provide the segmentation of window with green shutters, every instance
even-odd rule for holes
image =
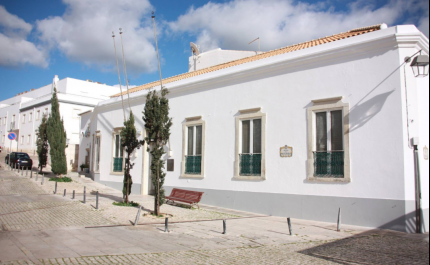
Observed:
[[[117,172],[123,172],[124,157],[123,156],[123,149],[121,145],[121,138],[120,134],[115,134],[114,137],[114,147],[113,166],[113,172],[119,173]]]
[[[262,119],[252,119],[248,120],[241,120],[241,152],[239,155],[240,159],[239,163],[240,171],[240,176],[261,176],[262,152]]]
[[[185,157],[185,174],[192,175],[200,175],[202,172],[202,158],[203,152],[202,148],[203,144],[203,125],[197,125],[195,126],[187,126],[187,153]]]
[[[314,153],[314,176],[321,178],[329,177],[330,178],[344,178],[344,162],[343,123],[343,114],[342,110],[334,110],[330,111],[319,112],[315,114],[316,118],[316,150]]]

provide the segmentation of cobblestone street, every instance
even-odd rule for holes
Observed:
[[[39,181],[0,168],[0,264],[181,264],[345,264],[429,264],[429,250],[428,235],[414,235],[382,230],[371,230],[359,227],[343,226],[342,232],[336,232],[335,224],[298,220],[292,220],[294,235],[290,237],[286,218],[263,216],[202,205],[202,210],[190,209],[168,205],[163,206],[162,211],[173,215],[168,233],[164,232],[163,219],[142,215],[138,226],[132,226],[138,208],[117,207],[112,205],[112,201],[121,201],[121,193],[88,180],[73,176],[73,183],[59,183],[58,195],[53,194],[54,182],[48,182],[47,176],[43,187]],[[151,209],[153,200],[151,196],[132,196],[132,200],[139,202],[144,208],[143,214]],[[81,190],[85,185],[88,191],[87,204],[81,203],[82,193],[77,194],[77,199],[71,200],[70,190]],[[95,191],[101,192],[99,210],[95,210]],[[222,223],[221,219],[227,219],[227,234],[222,234]],[[68,189],[68,195],[63,198],[62,189]]]

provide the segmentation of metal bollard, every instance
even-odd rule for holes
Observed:
[[[83,200],[84,205],[86,202],[86,187],[84,187]]]
[[[30,178],[33,178],[33,170],[31,168],[30,173]]]
[[[66,189],[64,189],[64,193],[63,197],[66,197]]]
[[[134,224],[134,226],[138,226],[136,225],[138,224],[141,213],[142,208],[140,205],[139,208]]]
[[[341,232],[341,208],[339,208],[338,218],[337,227],[337,232]]]
[[[168,219],[166,216],[165,221],[165,232],[168,233],[169,232],[168,225]]]
[[[23,175],[24,171],[22,167],[21,172],[21,176],[24,176],[24,173]]]
[[[75,199],[75,190],[73,190],[73,194],[72,199]]]
[[[27,178],[28,174],[28,167],[26,167],[26,171],[25,175]]]
[[[42,174],[42,180],[41,185],[44,185],[44,181],[45,177],[44,179],[44,174]]]
[[[100,209],[99,208],[99,191],[97,191],[96,194],[96,210]]]
[[[56,180],[55,183],[55,189],[54,194],[57,194],[57,186],[58,182]]]
[[[35,179],[37,183],[38,179],[38,174],[37,174]]]
[[[227,222],[224,218],[223,223],[223,233],[221,234],[226,234],[227,232]]]
[[[289,231],[291,236],[293,235],[292,225],[291,220],[291,218],[286,219],[288,220]]]

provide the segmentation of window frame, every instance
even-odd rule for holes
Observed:
[[[256,181],[265,181],[266,179],[266,135],[266,120],[267,116],[266,113],[261,112],[261,108],[254,108],[252,109],[240,110],[238,115],[236,117],[236,121],[235,125],[236,127],[235,146],[235,150],[234,173],[233,180]],[[261,175],[257,176],[248,176],[240,175],[240,156],[242,149],[242,121],[249,120],[254,120],[256,119],[261,119],[261,158],[262,156],[261,165]],[[251,143],[254,141],[250,139]],[[252,143],[250,147],[252,147]]]
[[[180,178],[195,179],[204,179],[205,177],[205,122],[201,116],[194,117],[186,118],[183,124],[183,144],[182,142],[183,148],[182,152],[181,173]],[[201,174],[185,174],[186,166],[186,157],[188,154],[188,127],[196,127],[198,126],[202,126],[202,139],[201,170]],[[193,138],[195,142],[196,139],[196,134],[195,132]],[[194,152],[196,147],[194,143]]]
[[[100,173],[100,169],[101,151],[101,137],[102,139],[101,132],[97,130],[93,136],[93,145],[92,164],[92,171],[95,173]],[[97,148],[98,147],[99,158],[98,165],[98,169],[97,166]],[[97,138],[99,138],[99,142],[97,145]],[[115,173],[117,173],[116,171]],[[113,172],[113,169],[112,170]]]
[[[29,114],[28,121],[30,124],[33,120],[33,112],[31,112]]]
[[[115,147],[115,143],[116,135],[120,135],[121,131],[125,128],[124,127],[120,127],[118,128],[114,128],[114,130],[112,134],[112,143],[111,162],[111,175],[118,175],[123,176],[124,174],[125,162],[125,158],[124,156],[125,152],[125,148],[123,148],[123,162],[122,171],[120,172],[115,172],[114,169],[114,161]],[[94,159],[89,160],[92,162],[93,160]],[[92,148],[94,149],[94,145]],[[93,150],[92,151],[93,153]]]
[[[39,121],[40,120],[40,116],[41,112],[42,111],[38,110],[36,112],[36,121]]]
[[[350,107],[349,103],[342,102],[343,97],[337,97],[327,99],[313,100],[313,105],[307,109],[308,137],[308,149],[307,172],[307,180],[313,182],[337,182],[348,183],[352,182],[350,168],[350,145],[349,134],[350,124],[349,119]],[[325,112],[329,114],[333,111],[337,111],[338,110],[342,110],[343,122],[343,134],[344,168],[344,178],[328,177],[323,178],[315,177],[314,158],[314,153],[316,149],[316,114],[318,113]],[[327,140],[327,152],[331,151],[331,135],[328,131]],[[327,114],[327,129],[329,132],[331,118]]]

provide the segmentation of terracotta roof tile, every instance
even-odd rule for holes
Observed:
[[[253,56],[222,64],[199,70],[167,78],[163,80],[163,84],[166,84],[185,79],[193,77],[239,65],[267,58],[300,50],[344,39],[353,37],[380,30],[381,24],[374,26],[356,29],[352,30],[348,32],[325,37],[320,39],[294,45],[267,52]],[[136,87],[129,90],[130,93],[134,93],[142,90],[149,89],[160,85],[160,81],[155,81],[153,82]],[[110,97],[118,97],[122,94],[119,93]]]

